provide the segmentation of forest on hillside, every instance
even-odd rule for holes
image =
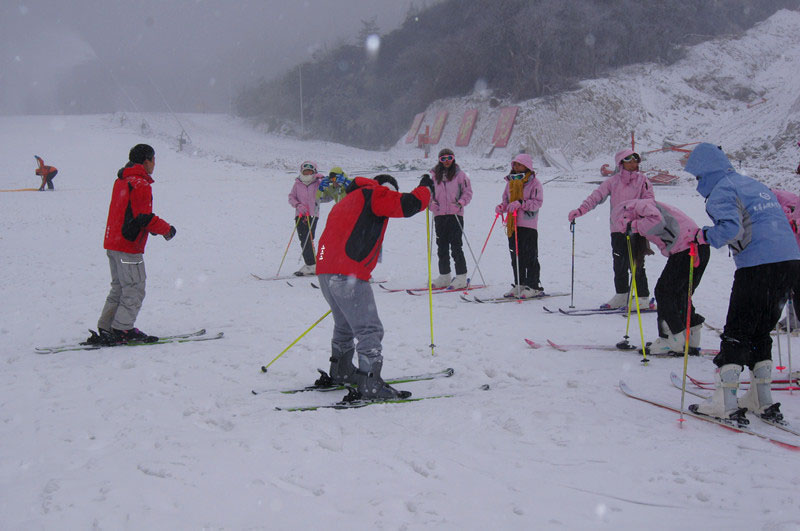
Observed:
[[[300,136],[300,79],[302,83],[302,136],[370,149],[386,149],[406,132],[413,116],[437,99],[469,95],[478,90],[493,97],[512,102],[550,95],[575,88],[578,81],[597,77],[616,67],[645,62],[668,64],[681,58],[685,47],[721,36],[738,35],[782,8],[798,9],[799,0],[607,0],[445,0],[422,10],[412,9],[399,29],[381,36],[379,54],[372,56],[365,52],[365,38],[378,30],[372,21],[364,21],[362,31],[353,43],[345,43],[324,51],[275,79],[265,80],[243,90],[236,99],[236,113],[266,125],[267,129]]]

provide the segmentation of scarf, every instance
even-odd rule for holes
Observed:
[[[526,172],[524,177],[521,179],[512,179],[508,181],[509,195],[509,203],[523,199],[524,195],[524,187],[529,181],[531,177],[531,172]],[[516,229],[516,218],[512,213],[509,217],[514,218],[506,221],[506,228],[507,236],[509,237],[513,236]],[[519,215],[519,208],[517,211],[517,215]]]

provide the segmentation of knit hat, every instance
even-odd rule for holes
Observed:
[[[315,161],[306,160],[301,163],[300,168],[300,173],[301,173],[306,170],[312,170],[313,173],[317,173],[317,165]]]
[[[450,155],[454,157],[455,157],[455,155],[452,149],[448,148],[443,148],[438,154],[437,158],[442,156],[445,155]]]
[[[380,185],[389,187],[395,191],[399,191],[399,187],[397,182],[395,178],[390,175],[386,174],[382,174],[375,177],[374,180],[380,184]]]

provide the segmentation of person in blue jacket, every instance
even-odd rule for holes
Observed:
[[[706,200],[706,211],[714,224],[698,230],[694,239],[699,243],[708,243],[717,249],[728,245],[736,266],[725,325],[721,337],[720,352],[714,359],[717,370],[715,392],[707,402],[690,406],[691,411],[744,424],[748,423],[744,413],[748,410],[766,419],[781,420],[780,404],[772,402],[771,391],[772,359],[772,341],[770,333],[778,321],[789,290],[800,271],[800,252],[791,228],[776,197],[768,187],[751,178],[737,173],[720,147],[704,142],[693,150],[684,169],[697,177],[697,190]],[[737,398],[739,377],[745,364],[751,371],[751,384],[744,396]]]

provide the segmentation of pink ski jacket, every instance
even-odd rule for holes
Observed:
[[[536,229],[538,225],[538,214],[543,202],[543,188],[541,183],[532,172],[529,181],[524,185],[523,192],[522,206],[517,212],[517,226]],[[506,213],[509,202],[509,186],[506,184],[502,197],[502,210]],[[508,175],[505,178],[507,183],[510,179]],[[513,213],[508,213],[509,217],[513,217]]]
[[[650,199],[625,200],[616,206],[613,216],[621,222],[624,231],[630,222],[632,231],[638,233],[657,246],[663,255],[667,257],[689,249],[690,245],[694,240],[698,225],[684,213],[673,206]]]
[[[465,206],[470,202],[473,194],[470,181],[466,173],[459,168],[461,167],[456,167],[456,173],[453,179],[449,181],[443,180],[438,183],[434,177],[435,172],[431,170],[430,174],[434,182],[434,195],[430,203],[430,209],[434,216],[445,215],[463,215]]]
[[[295,216],[298,217],[308,214],[314,217],[319,217],[319,202],[317,196],[317,192],[320,182],[324,177],[321,173],[317,173],[312,176],[311,182],[307,184],[302,181],[300,177],[296,178],[292,189],[288,196],[289,204],[295,208]]]
[[[787,191],[776,189],[772,189],[772,191],[776,196],[791,226],[797,240],[799,247],[800,245],[800,207],[800,196]]]
[[[630,172],[622,169],[620,165],[622,159],[633,153],[630,149],[619,151],[615,156],[615,161],[617,165],[618,171],[607,179],[586,198],[578,209],[581,217],[603,202],[610,196],[610,226],[611,232],[625,232],[626,226],[619,218],[615,217],[615,209],[621,202],[637,199],[655,199],[652,185],[642,172]]]

